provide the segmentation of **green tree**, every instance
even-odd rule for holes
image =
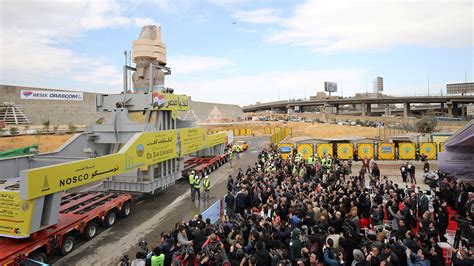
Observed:
[[[12,137],[13,137],[12,142],[13,140],[15,135],[17,135],[19,133],[18,128],[14,127],[10,127],[12,128],[9,128],[9,131]]]
[[[50,120],[46,120],[42,122],[43,127],[43,131],[49,132],[50,122]]]
[[[416,131],[420,132],[421,133],[431,133],[436,129],[437,123],[438,121],[432,116],[424,116],[416,122],[415,127]]]
[[[74,124],[70,123],[68,126],[69,132],[72,133],[76,133],[77,129],[77,128]]]
[[[43,133],[42,130],[40,130],[38,129],[35,134],[35,135],[37,139],[37,143],[39,146],[40,140],[40,139]]]

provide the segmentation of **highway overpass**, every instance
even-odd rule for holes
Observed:
[[[383,105],[386,109],[386,113],[390,114],[395,105],[403,105],[403,116],[411,116],[411,105],[416,104],[439,104],[439,109],[444,115],[456,117],[465,115],[463,106],[474,102],[474,96],[450,95],[452,96],[419,96],[403,97],[381,96],[372,98],[366,97],[342,98],[337,98],[331,97],[309,100],[279,101],[255,104],[242,107],[243,112],[277,111],[282,112],[301,112],[310,111],[315,107],[331,107],[337,115],[343,106],[350,106],[359,110],[363,116],[372,115],[372,105],[377,105],[380,109]]]

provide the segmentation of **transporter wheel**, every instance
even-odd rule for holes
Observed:
[[[64,256],[72,252],[75,246],[75,240],[74,236],[68,235],[70,236],[66,236],[63,240],[61,248],[61,254]]]
[[[47,256],[44,252],[34,252],[33,254],[29,256],[30,259],[35,261],[43,263],[46,262]]]
[[[104,221],[104,227],[108,228],[113,226],[115,224],[116,220],[116,213],[113,211],[111,211],[105,216]]]
[[[130,202],[125,202],[122,207],[120,214],[121,217],[124,218],[128,217],[130,215],[131,211],[131,206]]]
[[[87,240],[89,240],[93,238],[97,234],[98,228],[98,224],[96,222],[90,221],[86,226],[84,230],[84,238]]]

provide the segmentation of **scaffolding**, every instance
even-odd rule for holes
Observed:
[[[28,118],[23,112],[19,106],[18,106],[13,102],[2,102],[4,103],[0,105],[0,120],[4,120],[6,125],[27,125],[31,124],[31,122]]]

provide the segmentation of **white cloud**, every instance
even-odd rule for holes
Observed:
[[[380,0],[376,1],[368,0],[309,0],[295,8],[293,13],[289,18],[281,19],[276,11],[269,9],[246,12],[252,16],[246,18],[242,16],[243,21],[262,24],[272,23],[279,27],[277,30],[273,29],[266,37],[267,42],[284,43],[307,47],[315,51],[328,52],[334,52],[376,49],[385,49],[405,45],[417,45],[427,47],[473,47],[473,29],[472,2],[468,0],[441,1],[435,0]]]
[[[236,28],[237,31],[247,33],[256,33],[259,31],[255,29],[251,29],[238,27],[239,28]]]
[[[12,75],[18,78],[17,83],[28,82],[32,80],[58,79],[65,76],[73,76],[75,80],[79,80],[93,84],[101,84],[110,85],[115,84],[116,74],[121,72],[106,60],[78,53],[68,48],[64,48],[64,44],[76,39],[80,39],[82,34],[91,30],[132,25],[137,26],[155,23],[151,18],[144,18],[128,17],[124,15],[125,8],[115,0],[64,1],[58,0],[38,1],[22,0],[7,0],[1,2],[0,12],[1,16],[0,32],[2,36],[0,40],[0,74],[0,81],[8,78],[12,81]],[[30,78],[29,81],[20,80],[26,77]],[[89,75],[88,79],[82,78]],[[106,79],[108,74],[110,79]]]
[[[231,61],[225,58],[212,57],[198,56],[179,55],[175,56],[168,57],[168,65],[172,70],[173,75],[183,75],[192,74],[198,72],[202,72],[220,70],[232,65]]]
[[[223,6],[232,6],[248,2],[251,0],[208,0],[208,2],[218,5]]]
[[[353,88],[355,91],[344,90],[344,95],[354,94],[358,88],[365,87],[365,83],[366,71],[359,69],[334,69],[324,70],[314,69],[316,70],[294,71],[279,71],[259,73],[251,75],[238,75],[213,79],[203,79],[177,78],[173,75],[167,79],[167,84],[179,91],[188,95],[192,95],[194,100],[217,102],[238,104],[242,106],[259,101],[265,102],[278,100],[280,96],[282,100],[288,99],[290,90],[291,98],[303,98],[305,95],[305,87],[307,96],[315,95],[317,91],[323,91],[323,82],[329,80],[337,82],[345,88]]]
[[[118,87],[122,84],[122,73],[118,71],[118,70],[115,66],[107,65],[103,66],[99,65],[89,72],[79,75],[73,76],[73,79],[79,81],[86,83],[100,84]]]
[[[241,22],[261,24],[268,24],[281,23],[283,20],[279,15],[280,12],[278,10],[269,8],[264,8],[266,9],[260,9],[248,11],[239,11],[234,14],[235,18],[239,21]]]

